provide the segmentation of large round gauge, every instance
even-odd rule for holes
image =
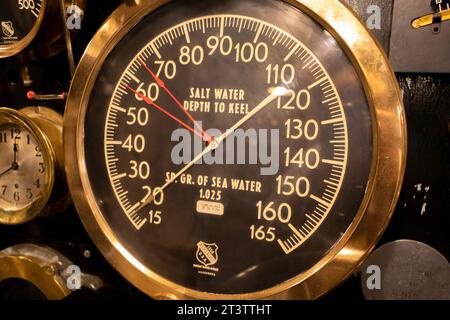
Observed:
[[[87,230],[112,265],[141,290],[155,298],[318,298],[345,279],[373,247],[388,223],[397,199],[404,169],[406,136],[403,110],[396,81],[384,54],[369,33],[353,14],[338,1],[212,0],[182,1],[149,1],[144,4],[120,6],[97,33],[81,61],[71,87],[65,118],[66,171],[75,204]]]
[[[1,26],[0,41],[0,57],[7,57],[15,54],[29,45],[36,35],[39,29],[43,19],[47,0],[5,0],[0,2],[0,22]]]

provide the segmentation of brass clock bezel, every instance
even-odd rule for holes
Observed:
[[[26,130],[32,135],[36,142],[41,148],[44,163],[47,170],[45,172],[45,177],[46,183],[43,185],[42,196],[31,203],[25,208],[17,210],[10,210],[0,207],[0,224],[12,225],[25,223],[31,220],[41,213],[46,206],[52,192],[54,183],[54,179],[55,157],[53,148],[48,138],[38,125],[37,125],[24,114],[13,109],[5,108],[0,108],[0,125],[11,124],[16,125]]]
[[[27,116],[33,122],[38,125],[50,142],[53,148],[55,160],[54,173],[54,186],[50,197],[45,208],[41,212],[38,216],[47,217],[55,215],[64,211],[73,203],[69,192],[65,175],[64,164],[63,135],[63,116],[59,113],[47,107],[39,106],[21,108],[19,111]]]
[[[31,43],[38,33],[41,27],[47,8],[47,0],[42,0],[40,11],[39,15],[35,23],[32,28],[25,37],[14,43],[4,45],[0,45],[0,58],[6,58],[15,55],[23,50]]]
[[[247,294],[225,295],[197,291],[178,285],[159,276],[141,264],[120,243],[104,219],[94,197],[87,173],[84,155],[84,121],[89,97],[97,75],[106,57],[126,33],[144,17],[161,6],[170,2],[170,0],[153,0],[136,5],[121,4],[99,30],[93,38],[81,60],[71,86],[69,97],[66,105],[64,135],[66,170],[70,190],[80,217],[89,234],[108,261],[134,285],[152,297],[164,299],[255,299],[260,298],[283,299],[305,299],[318,298],[333,288],[349,276],[372,250],[386,228],[395,207],[402,183],[405,168],[406,154],[406,121],[400,91],[394,74],[379,44],[351,10],[337,0],[284,0],[306,13],[331,33],[348,55],[356,69],[362,82],[372,111],[374,147],[371,173],[365,195],[355,219],[339,242],[313,267],[306,272],[272,288]]]

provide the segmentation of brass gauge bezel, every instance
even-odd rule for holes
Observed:
[[[6,58],[14,55],[20,52],[24,49],[31,43],[38,33],[40,29],[44,19],[45,13],[47,9],[47,0],[42,0],[40,11],[39,15],[35,23],[32,28],[25,37],[14,43],[5,45],[0,45],[0,58]]]
[[[54,184],[55,156],[53,148],[50,141],[41,128],[26,116],[25,114],[15,110],[7,108],[0,108],[0,126],[8,124],[16,125],[26,130],[32,135],[36,142],[41,148],[44,164],[47,169],[45,172],[45,183],[43,186],[42,196],[37,199],[24,208],[17,210],[9,210],[6,208],[0,208],[0,223],[9,225],[20,224],[27,222],[39,215],[46,206],[51,195]]]
[[[404,174],[406,157],[406,122],[400,91],[394,74],[379,44],[353,12],[338,0],[284,0],[307,14],[330,32],[351,60],[363,84],[372,114],[373,136],[373,155],[372,168],[364,198],[355,219],[340,240],[319,262],[306,272],[267,290],[245,294],[227,295],[196,291],[176,284],[161,277],[137,261],[118,240],[106,222],[96,201],[88,177],[84,154],[84,124],[89,97],[99,71],[107,56],[119,41],[145,16],[171,0],[150,0],[137,5],[121,4],[95,35],[82,58],[72,83],[65,113],[64,141],[67,178],[74,202],[83,223],[89,234],[108,261],[134,285],[152,297],[164,299],[252,299],[262,298],[283,299],[308,299],[320,297],[348,277],[372,250],[386,228],[397,202]]]

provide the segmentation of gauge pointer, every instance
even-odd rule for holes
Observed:
[[[269,89],[270,93],[268,97],[267,97],[257,106],[249,113],[242,118],[235,124],[223,134],[218,138],[215,141],[218,145],[224,141],[227,137],[249,120],[255,115],[263,109],[274,100],[279,97],[288,94],[287,88],[279,87]]]
[[[215,140],[216,139],[211,139],[211,141],[205,149],[199,154],[188,164],[184,167],[174,176],[161,187],[157,188],[153,189],[158,191],[156,192],[155,192],[148,197],[141,200],[141,204],[134,210],[136,212],[140,210],[146,206],[152,203],[158,193],[160,193],[171,184],[180,176],[190,168],[205,155],[211,151],[217,148],[219,145]]]
[[[143,99],[145,103],[154,107],[165,114],[166,115],[180,124],[184,127],[198,136],[203,140],[207,139],[193,128],[185,123],[169,112],[154,102],[153,100],[138,92],[134,89],[129,86],[127,86],[128,89],[137,95],[142,99]]]
[[[166,86],[164,82],[155,74],[153,73],[143,60],[139,57],[138,58],[139,61],[153,78],[159,87],[161,87],[171,98],[178,106],[188,117],[193,123],[196,128],[201,132],[202,132],[202,139],[206,140],[207,142],[211,142],[211,138],[195,120],[189,112],[184,108],[180,102],[172,93]]]
[[[184,167],[168,181],[162,186],[153,190],[157,190],[148,197],[141,200],[141,205],[135,209],[135,213],[146,206],[152,203],[155,198],[157,194],[161,193],[179,177],[184,173],[206,154],[215,149],[231,134],[249,120],[273,101],[280,96],[287,95],[285,94],[289,92],[284,88],[280,87],[269,89],[270,94],[262,101],[249,113],[241,119],[223,134],[217,138],[212,138],[208,146],[189,163]]]

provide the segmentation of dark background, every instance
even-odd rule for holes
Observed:
[[[408,129],[408,155],[406,172],[402,190],[396,210],[386,232],[378,245],[398,239],[411,239],[423,242],[434,247],[450,260],[450,215],[448,203],[449,195],[449,164],[448,153],[450,89],[450,74],[403,73],[397,75],[400,86],[404,93],[404,100]],[[87,236],[73,206],[64,213],[49,219],[37,219],[22,226],[0,226],[0,250],[19,243],[27,242],[48,245],[64,254],[85,272],[97,275],[105,282],[105,287],[96,293],[86,290],[80,290],[71,295],[69,299],[93,298],[102,299],[116,298],[135,299],[146,299],[146,297],[131,285],[108,264]],[[43,59],[33,60],[25,52],[10,58],[0,59],[0,107],[8,107],[18,109],[30,105],[48,105],[62,113],[64,109],[64,102],[39,102],[27,99],[26,92],[31,89],[38,93],[55,93],[67,92],[70,85],[70,75],[66,52],[63,51],[55,56]],[[119,0],[88,0],[82,27],[73,40],[75,60],[78,61],[88,43],[102,23],[120,2]],[[351,6],[365,22],[368,18],[367,8],[371,5],[378,5],[382,10],[382,29],[372,31],[388,53],[389,48],[393,5],[393,0],[341,0]],[[360,278],[356,275],[347,280],[341,285],[322,299],[363,299],[360,287]],[[28,68],[33,83],[29,86],[24,85],[21,73],[24,66]],[[0,298],[15,295],[9,290],[0,290]],[[26,290],[17,290],[17,295],[27,299]],[[430,56],[430,63],[439,63]],[[89,258],[84,257],[87,249],[90,253]],[[450,28],[448,21],[443,27]]]

